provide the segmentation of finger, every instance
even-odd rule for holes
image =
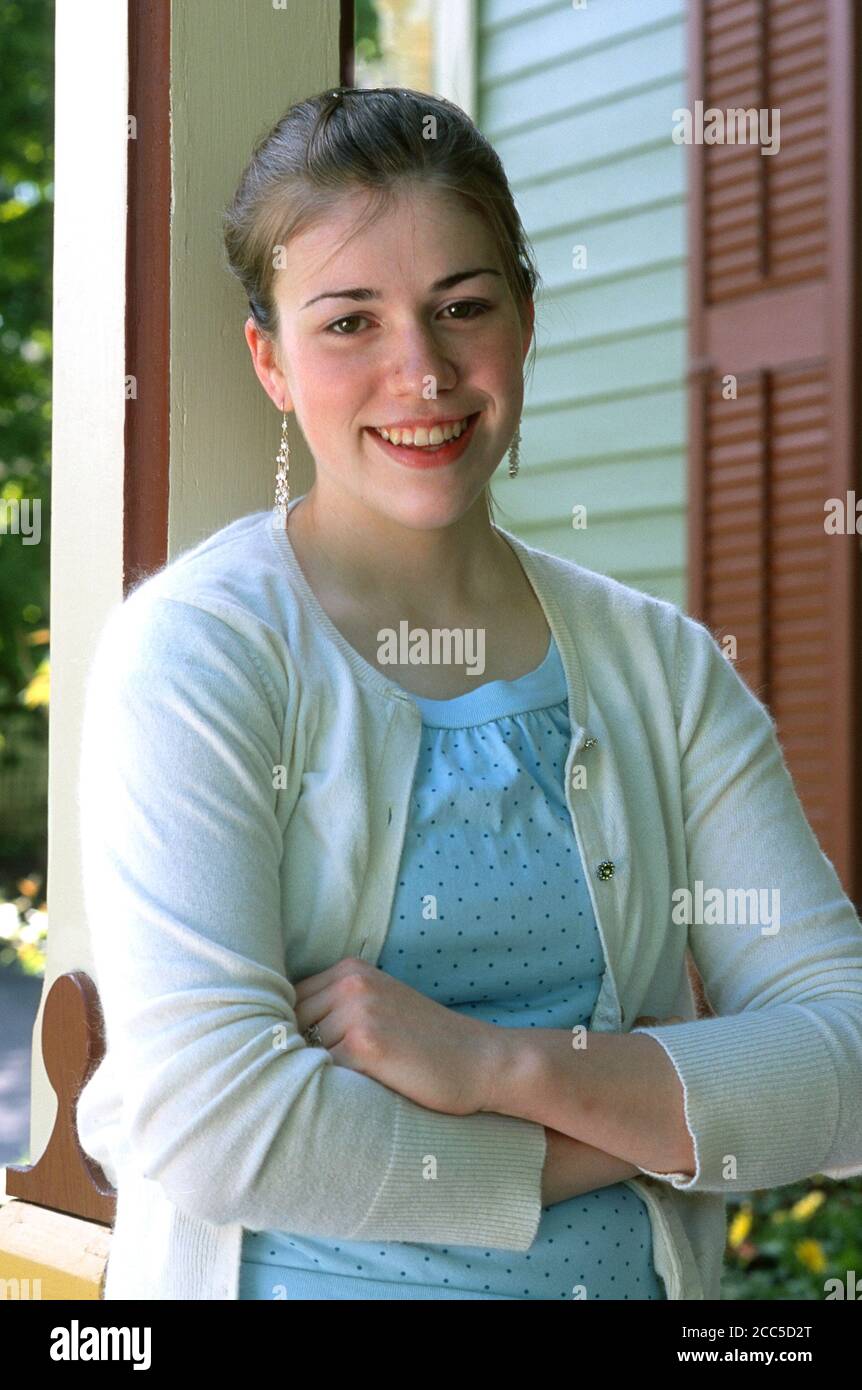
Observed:
[[[335,1004],[335,986],[333,982],[327,987],[316,989],[293,1008],[299,1032],[303,1033],[314,1023],[320,1024],[331,1012]]]
[[[342,1041],[339,1028],[335,1022],[333,1014],[325,1014],[314,1020],[299,1030],[307,1046],[312,1047],[323,1048],[328,1051]],[[311,1039],[308,1035],[309,1031],[315,1027],[317,1031],[316,1036]]]
[[[331,969],[308,976],[297,982],[293,982],[295,994],[298,1001],[302,1001],[310,997],[331,983]]]
[[[292,982],[297,999],[304,1000],[332,984],[335,980],[343,978],[344,974],[377,969],[370,964],[357,957],[345,957],[323,971],[310,975],[297,982]]]
[[[301,1010],[295,1012],[298,1031],[304,1036],[312,1026],[317,1025],[320,1042],[312,1045],[323,1046],[334,1055],[334,1050],[345,1046],[347,1031],[351,1017],[349,1004],[337,1004],[334,984],[327,990],[322,991],[311,1000],[306,1002]]]
[[[370,1074],[363,1069],[359,1059],[341,1042],[331,1046],[327,1049],[336,1065],[346,1068],[363,1075]]]

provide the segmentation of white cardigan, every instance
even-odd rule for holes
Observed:
[[[310,589],[275,511],[242,516],[142,582],[108,617],[88,679],[79,790],[85,901],[106,1028],[107,1055],[79,1097],[81,1142],[119,1190],[104,1296],[109,1299],[236,1299],[243,1226],[354,1240],[448,1243],[527,1251],[539,1226],[546,1130],[532,1121],[486,1113],[461,1118],[427,1110],[307,1045],[295,1027],[293,984],[351,954],[376,962],[386,936],[420,741],[420,715],[413,701],[347,644]],[[725,1194],[788,1184],[819,1172],[838,1178],[862,1173],[862,925],[802,812],[771,719],[704,627],[672,605],[527,544],[501,528],[542,604],[566,670],[571,728],[566,794],[608,964],[590,1028],[626,1032],[640,1013],[688,1021],[647,1031],[665,1046],[682,1080],[697,1160],[696,1176],[645,1174],[629,1183],[649,1206],[656,1266],[671,1299],[718,1298],[725,1239]],[[675,921],[674,891],[779,890],[781,927]],[[717,1017],[697,1020],[685,962],[688,943]],[[437,1181],[422,1179],[428,1152],[437,1155]]]

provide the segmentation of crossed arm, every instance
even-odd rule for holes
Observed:
[[[496,1078],[483,1108],[543,1124],[629,1165],[629,1176],[640,1169],[694,1175],[696,1163],[693,1140],[686,1124],[682,1084],[670,1059],[660,1044],[647,1034],[588,1032],[584,1048],[573,1047],[572,1033],[557,1029],[498,1029],[495,1042],[497,1062],[490,1072]]]
[[[632,1176],[639,1170],[695,1174],[695,1153],[685,1119],[683,1088],[675,1068],[661,1044],[647,1034],[584,1032],[585,1046],[573,1046],[573,1034],[565,1030],[501,1027],[447,1008],[359,958],[346,958],[327,970],[296,983],[295,1014],[300,1031],[317,1024],[319,1040],[337,1064],[357,1069],[422,1106],[454,1115],[489,1111],[542,1124],[550,1133],[545,1173],[550,1187],[558,1176],[579,1185],[563,1193],[568,1196]],[[563,1199],[545,1194],[545,1202]]]

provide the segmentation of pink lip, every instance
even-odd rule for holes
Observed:
[[[430,469],[453,463],[464,453],[471,440],[481,412],[477,412],[470,419],[470,423],[458,438],[444,443],[434,448],[419,448],[412,446],[395,445],[384,439],[372,428],[368,428],[367,432],[378,446],[396,460],[416,469]]]

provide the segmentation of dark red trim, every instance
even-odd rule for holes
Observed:
[[[170,107],[170,60],[171,0],[128,0],[129,114],[136,119],[137,138],[128,140],[128,178],[126,271],[126,377],[134,378],[135,397],[126,400],[124,446],[123,592],[167,562],[170,389],[170,214],[171,188]]]
[[[862,366],[858,335],[862,322],[862,280],[860,276],[860,63],[862,59],[862,20],[852,0],[828,0],[828,75],[833,135],[822,154],[828,165],[830,241],[827,324],[831,396],[830,496],[842,496],[852,488],[862,497],[862,468],[859,457]],[[831,561],[828,582],[834,638],[829,720],[832,736],[823,756],[828,757],[835,808],[835,843],[827,849],[858,912],[862,913],[862,740],[859,733],[862,710],[862,585],[861,536],[834,537],[828,549]]]
[[[688,296],[689,318],[688,343],[688,411],[689,443],[687,464],[688,478],[687,611],[702,622],[706,617],[705,553],[706,491],[705,462],[706,420],[709,379],[715,365],[706,358],[705,287],[705,264],[703,252],[705,237],[704,182],[703,147],[693,144],[688,147]],[[703,18],[700,4],[690,4],[687,17],[688,105],[691,111],[704,94]]]
[[[340,11],[339,42],[340,85],[347,87],[354,87],[355,9],[355,0],[341,0]]]

